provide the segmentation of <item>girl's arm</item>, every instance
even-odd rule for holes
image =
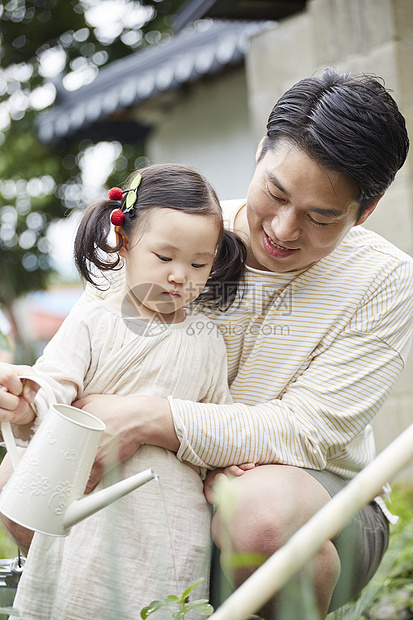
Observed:
[[[34,383],[28,382],[22,383],[19,376],[26,375],[36,375],[46,381],[54,393],[56,402],[69,403],[83,391],[83,383],[86,371],[90,363],[90,341],[88,325],[83,317],[88,313],[81,309],[72,311],[47,345],[42,355],[33,367],[27,366],[15,366],[5,363],[0,364],[0,421],[7,421],[13,424],[13,431],[16,437],[27,442],[33,433],[35,427],[46,414],[50,406],[44,392],[40,391],[36,398],[38,388]]]

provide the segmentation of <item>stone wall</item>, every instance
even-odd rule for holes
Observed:
[[[372,73],[384,78],[386,86],[391,89],[407,122],[408,129],[413,144],[413,0],[308,0],[307,11],[281,21],[275,28],[257,36],[252,41],[247,60],[247,78],[249,90],[249,101],[253,130],[257,143],[263,135],[267,118],[275,102],[283,92],[298,80],[329,67],[345,72]],[[388,239],[407,253],[413,255],[413,148],[405,165],[366,225]],[[391,395],[377,416],[374,425],[377,447],[379,451],[413,422],[413,351],[407,366]],[[413,464],[398,476],[413,481]]]

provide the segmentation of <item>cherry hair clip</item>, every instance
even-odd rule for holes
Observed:
[[[121,226],[125,219],[125,215],[120,207],[112,212],[111,217],[111,223],[115,226]],[[121,189],[117,187],[114,187],[109,190],[108,195],[109,200],[121,202],[123,197],[123,193]]]
[[[112,212],[111,217],[111,223],[115,226],[121,226],[124,222],[126,213],[128,213],[130,218],[134,216],[134,207],[137,200],[137,190],[141,182],[142,178],[140,174],[137,174],[134,178],[129,189],[124,193],[127,193],[125,204],[126,208],[123,212],[120,207]],[[121,202],[122,201],[124,192],[118,187],[114,187],[109,190],[108,194],[109,200]]]
[[[120,226],[124,223],[125,217],[125,215],[123,211],[119,208],[112,212],[111,217],[111,223],[115,226]]]
[[[114,187],[109,190],[108,195],[109,199],[115,201],[121,201],[123,196],[123,193],[121,189],[117,187]]]

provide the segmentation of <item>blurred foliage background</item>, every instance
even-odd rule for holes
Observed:
[[[51,223],[67,216],[75,208],[91,199],[82,183],[82,164],[87,153],[94,146],[91,140],[63,141],[53,144],[40,143],[37,133],[37,119],[59,100],[59,88],[74,89],[93,80],[101,68],[113,61],[160,42],[170,36],[175,14],[184,0],[12,0],[0,3],[0,211],[0,305],[10,310],[15,299],[31,290],[45,288],[54,270],[50,261],[47,231]],[[124,176],[124,169],[133,170],[135,160],[141,153],[136,145],[118,144],[114,163],[107,180],[108,185],[116,185]]]

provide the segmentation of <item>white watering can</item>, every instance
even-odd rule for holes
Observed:
[[[50,535],[63,536],[68,535],[70,527],[156,477],[155,473],[150,469],[129,477],[99,491],[82,498],[96,454],[100,439],[105,428],[105,424],[93,415],[72,406],[54,403],[50,408],[48,414],[31,440],[20,460],[12,431],[9,423],[2,423],[1,428],[4,440],[15,471],[0,494],[0,512],[13,521],[29,529]],[[21,377],[22,380],[30,380],[40,385],[45,391],[50,403],[55,400],[53,393],[47,384],[36,377]]]

